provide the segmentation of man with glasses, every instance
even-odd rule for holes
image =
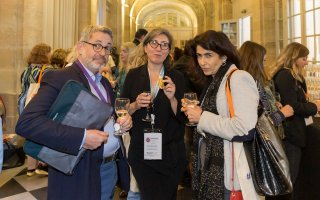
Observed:
[[[112,47],[112,30],[102,26],[92,25],[85,28],[82,33],[80,40],[76,46],[78,58],[70,67],[61,70],[49,71],[45,74],[41,81],[41,86],[38,93],[32,100],[20,117],[16,127],[16,132],[26,138],[54,149],[63,151],[69,154],[77,155],[78,151],[82,148],[87,150],[75,169],[73,175],[66,175],[50,167],[49,169],[48,190],[48,199],[88,199],[92,200],[105,199],[112,199],[117,179],[117,170],[115,160],[122,151],[120,149],[121,143],[120,138],[114,136],[114,127],[115,120],[112,119],[107,122],[102,130],[83,129],[64,125],[53,121],[46,116],[52,104],[55,100],[64,84],[69,80],[75,80],[84,84],[84,86],[102,101],[113,104],[114,98],[111,86],[107,79],[102,77],[99,71],[106,63]],[[132,120],[130,115],[126,115],[126,117],[117,119],[117,121],[125,131],[130,129],[132,125]],[[102,110],[96,112],[105,112]]]

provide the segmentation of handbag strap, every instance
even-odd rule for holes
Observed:
[[[41,69],[40,74],[39,72],[38,82],[36,83],[40,83],[40,82],[42,78],[43,73],[46,65],[44,64]]]
[[[234,111],[232,98],[231,94],[230,83],[231,75],[238,69],[234,69],[227,75],[226,88],[226,92],[227,100],[229,108],[230,116],[231,118],[234,117]],[[232,191],[236,191],[234,189],[234,145],[232,141]]]
[[[234,69],[227,75],[226,88],[226,92],[227,100],[229,108],[230,116],[231,118],[234,117],[234,111],[232,98],[231,94],[230,83],[231,75],[237,70],[239,69]]]

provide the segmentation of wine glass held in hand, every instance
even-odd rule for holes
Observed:
[[[128,98],[116,98],[115,103],[115,111],[117,115],[119,118],[123,118],[127,115],[129,111],[130,101]],[[114,135],[121,136],[126,134],[126,132],[122,130],[121,126],[117,123],[114,124],[115,131]]]
[[[150,102],[148,106],[146,108],[147,113],[145,117],[145,118],[142,119],[142,121],[147,122],[151,122],[151,115],[153,103],[153,94],[149,91],[145,91],[142,93],[146,93],[148,97],[149,95],[150,97]]]
[[[198,106],[199,102],[197,98],[197,94],[195,93],[189,92],[191,93],[185,93],[184,96],[184,106],[191,108],[194,108],[197,104]],[[188,126],[194,126],[198,125],[196,123],[188,122],[185,124]]]

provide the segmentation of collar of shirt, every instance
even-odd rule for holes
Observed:
[[[102,78],[102,75],[100,73],[94,74],[89,70],[86,68],[85,65],[83,65],[84,64],[80,62],[82,61],[78,61],[81,63],[84,67],[84,68],[88,73],[92,79],[94,82],[95,80],[95,82],[98,86]]]

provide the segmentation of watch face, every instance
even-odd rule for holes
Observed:
[[[120,125],[117,123],[115,123],[114,126],[115,131],[119,131],[120,129]]]

